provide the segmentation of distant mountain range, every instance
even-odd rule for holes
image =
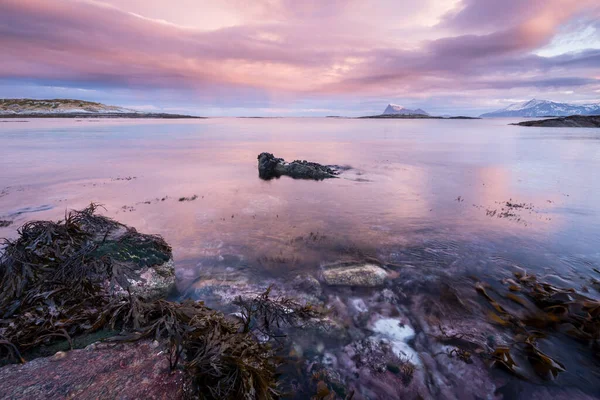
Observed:
[[[382,115],[421,115],[430,116],[427,112],[421,109],[409,109],[399,105],[392,104],[388,104]]]
[[[69,99],[53,99],[49,100],[27,99],[0,99],[0,117],[5,118],[13,118],[17,117],[30,118],[84,118],[88,117],[107,118],[199,118],[184,115],[157,113],[146,113],[131,109],[103,104],[101,103]]]
[[[600,103],[579,105],[564,103],[560,103],[544,100],[539,100],[533,99],[529,101],[513,104],[503,109],[480,115],[484,118],[489,117],[533,117],[556,116],[585,115],[600,115]]]

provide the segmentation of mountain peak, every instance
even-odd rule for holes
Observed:
[[[421,109],[409,109],[397,104],[390,103],[386,108],[383,113],[383,115],[429,115],[427,112]]]

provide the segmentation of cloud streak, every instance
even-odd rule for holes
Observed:
[[[3,60],[0,66],[0,82],[34,82],[39,85],[72,86],[83,88],[127,89],[149,94],[157,90],[181,91],[191,103],[197,98],[235,107],[260,99],[262,108],[281,98],[303,101],[345,100],[350,96],[370,101],[379,97],[383,103],[394,98],[429,97],[447,97],[448,91],[457,90],[464,96],[496,95],[507,90],[528,92],[570,88],[585,97],[597,93],[599,86],[600,50],[592,49],[544,57],[535,54],[536,50],[549,45],[563,26],[581,20],[591,21],[600,16],[600,8],[588,0],[507,1],[469,0],[461,1],[427,0],[415,7],[414,2],[382,1],[365,10],[363,2],[337,0],[325,3],[318,1],[256,0],[245,14],[240,12],[238,0],[226,0],[219,9],[212,3],[195,2],[197,8],[205,5],[207,14],[215,16],[211,28],[190,25],[185,6],[176,14],[178,2],[174,0],[169,9],[170,20],[160,20],[161,2],[127,0],[112,3],[77,0],[5,0],[0,3],[0,44]],[[397,20],[403,20],[416,38],[407,37]]]

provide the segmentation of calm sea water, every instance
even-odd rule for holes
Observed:
[[[212,303],[198,287],[215,276],[232,281],[242,279],[249,284],[273,280],[288,283],[301,272],[317,276],[321,265],[340,260],[373,258],[402,267],[394,282],[418,297],[428,290],[431,275],[444,282],[462,276],[496,285],[519,267],[556,285],[586,291],[589,297],[598,298],[598,289],[590,283],[600,277],[600,130],[587,129],[526,128],[509,125],[507,120],[217,119],[171,121],[159,120],[39,120],[0,122],[0,219],[13,222],[0,230],[0,237],[15,238],[19,226],[32,219],[60,219],[68,209],[80,209],[92,202],[103,204],[103,213],[146,233],[161,234],[173,247],[180,290]],[[265,150],[287,160],[300,159],[353,167],[339,178],[319,182],[288,179],[259,180],[256,155]],[[558,336],[546,342],[552,354],[569,367],[560,384],[595,393],[592,382],[598,380],[597,369],[585,346],[575,347],[570,340]],[[401,308],[418,331],[425,311],[414,305]],[[329,295],[329,300],[371,294],[342,290]],[[417,351],[437,351],[421,340],[416,345]],[[526,393],[518,381],[507,393]],[[477,297],[470,283],[463,292]],[[428,295],[440,297],[438,284]],[[198,196],[194,201],[178,201],[182,197]],[[536,393],[537,385],[526,389]]]
[[[509,120],[448,120],[252,119],[211,119],[190,121],[64,120],[39,120],[0,123],[0,219],[14,221],[10,227],[0,228],[0,236],[14,237],[18,226],[31,219],[59,219],[67,209],[83,207],[93,201],[104,205],[106,214],[145,232],[162,234],[173,246],[181,280],[194,279],[198,263],[205,257],[226,254],[242,254],[257,273],[287,275],[336,259],[338,250],[351,248],[385,256],[411,257],[401,250],[418,246],[469,256],[473,268],[492,256],[506,257],[534,269],[550,270],[566,278],[578,279],[600,265],[600,185],[597,178],[600,167],[600,132],[592,129],[551,129],[508,126]],[[265,182],[258,178],[256,156],[264,150],[289,160],[302,159],[354,167],[341,178],[319,182],[282,179]],[[497,217],[506,201],[529,204],[506,218]],[[301,246],[297,239],[312,234],[319,236],[310,246]],[[199,196],[194,202],[178,202],[179,197]],[[285,259],[285,268],[276,264]]]

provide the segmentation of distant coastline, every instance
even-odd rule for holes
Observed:
[[[100,103],[74,99],[38,99],[19,98],[15,99],[0,99],[0,118],[4,119],[25,118],[29,119],[34,118],[124,118],[147,119],[155,118],[160,119],[192,119],[203,118],[194,116],[178,114],[143,112],[127,108],[117,106],[107,105]]]
[[[89,119],[93,118],[110,119],[205,119],[206,117],[195,116],[175,114],[159,113],[59,113],[32,113],[30,114],[0,114],[0,119],[37,119],[50,118],[55,119],[59,118],[80,119]]]

